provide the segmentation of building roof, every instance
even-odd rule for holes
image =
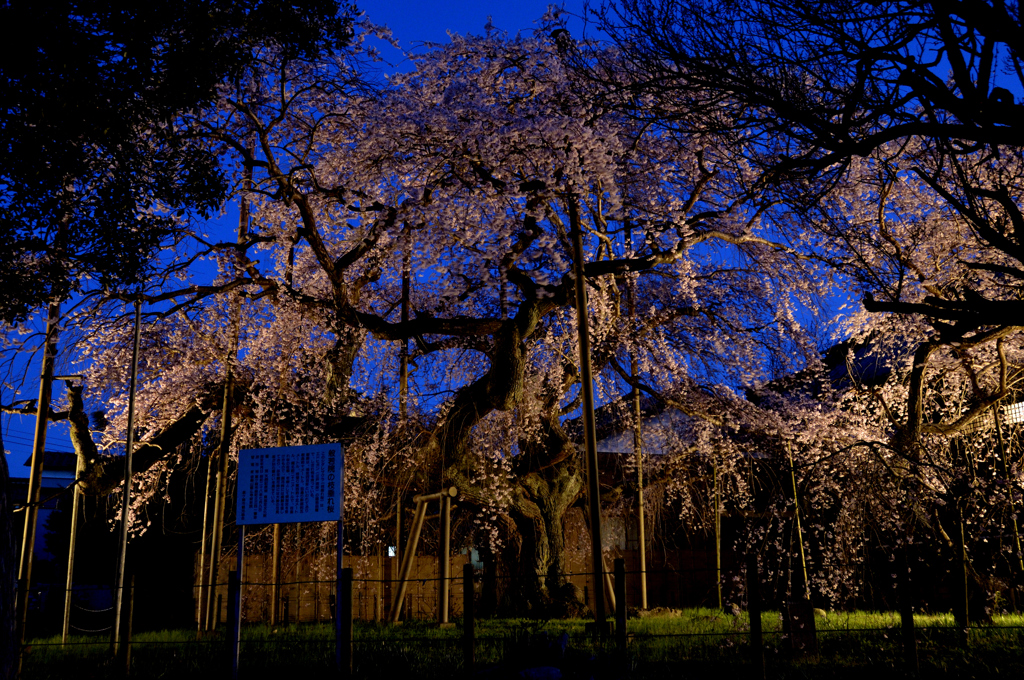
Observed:
[[[66,472],[75,473],[77,470],[77,454],[73,452],[55,451],[44,451],[43,464],[43,468],[44,472]],[[24,466],[31,467],[32,459],[31,455],[24,461]]]

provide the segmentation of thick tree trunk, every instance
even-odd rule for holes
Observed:
[[[512,517],[522,538],[513,597],[509,604],[513,613],[561,617],[581,615],[585,606],[580,593],[565,580],[566,562],[564,532],[564,517],[566,512],[579,497],[584,485],[584,477],[575,461],[565,461],[557,465],[527,475],[519,480],[514,500]]]
[[[564,587],[565,560],[563,520],[566,511],[578,498],[584,484],[576,450],[558,423],[557,410],[558,395],[553,394],[541,427],[542,433],[538,440],[521,443],[522,454],[515,470],[516,484],[509,528],[519,534],[512,543],[520,547],[516,555],[509,555],[510,576],[515,580],[508,589],[515,596],[503,598],[507,606],[497,605],[501,610],[512,606],[520,612],[572,614],[578,606],[579,595]],[[444,420],[419,452],[423,472],[428,478],[433,470],[443,469],[443,483],[456,483],[464,501],[485,505],[488,499],[470,483],[469,438],[474,427],[492,410],[506,411],[519,406],[523,394],[526,364],[526,349],[518,324],[508,322],[495,340],[491,369],[479,379],[459,391]]]
[[[523,539],[522,546],[517,562],[519,587],[512,603],[522,603],[527,611],[517,612],[557,616],[578,616],[584,612],[583,596],[565,581],[566,565],[564,530],[565,512],[580,498],[585,480],[580,453],[559,423],[558,392],[550,389],[547,395],[547,404],[539,421],[540,437],[520,442],[521,455],[516,466],[517,485],[512,506],[512,517]]]

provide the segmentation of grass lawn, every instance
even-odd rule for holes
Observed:
[[[478,621],[476,649],[478,676],[497,679],[517,676],[523,668],[548,665],[560,667],[567,678],[696,678],[753,677],[747,614],[733,615],[710,609],[690,609],[628,620],[629,643],[625,657],[618,653],[613,640],[602,644],[591,641],[584,620],[495,619]],[[904,677],[898,615],[887,612],[832,613],[816,619],[819,654],[797,658],[790,656],[781,634],[781,618],[776,611],[762,615],[767,678],[850,678],[874,680]],[[996,615],[991,626],[972,628],[968,646],[961,646],[950,615],[916,615],[915,624],[922,678],[1024,677],[1024,615]],[[419,679],[464,676],[461,625],[442,628],[431,622],[414,621],[392,626],[357,622],[354,630],[355,678],[405,677]],[[240,677],[260,678],[277,676],[287,680],[298,673],[304,678],[335,677],[333,629],[329,624],[269,627],[257,624],[243,626]],[[133,638],[132,678],[225,678],[229,668],[225,642],[220,632],[197,639],[195,631],[163,631],[136,634]],[[109,661],[107,640],[95,637],[74,637],[65,649],[58,638],[34,640],[25,661],[24,680],[74,677],[79,680],[122,677],[122,666]]]

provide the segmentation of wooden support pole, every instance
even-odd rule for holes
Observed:
[[[272,549],[272,580],[270,622],[272,626],[277,625],[280,613],[281,583],[282,549],[282,524],[273,524]]]
[[[244,553],[245,524],[238,525],[238,539],[236,559],[236,570],[229,575],[230,625],[230,631],[232,666],[232,680],[236,680],[239,676],[240,647],[242,610],[242,583],[244,579]]]
[[[608,568],[603,553],[601,559],[601,577],[600,586],[595,585],[594,595],[599,595],[603,592],[604,602],[607,606],[606,611],[610,611],[613,615],[616,608],[616,600],[614,587],[612,570]],[[589,517],[589,513],[585,512],[584,517],[588,530],[592,532]],[[584,594],[591,593],[589,586],[584,586]],[[589,602],[589,594],[583,599]],[[608,629],[608,625],[604,625],[606,633]]]
[[[638,490],[637,495],[638,519],[639,576],[640,582],[640,605],[642,610],[647,610],[648,606],[646,569],[646,539],[643,466],[644,460],[642,442],[640,395],[639,390],[634,388],[634,448],[636,457]],[[636,361],[635,353],[631,360],[632,364],[632,375],[636,377]]]
[[[399,416],[400,424],[404,427],[408,415],[409,359],[409,341],[406,337],[400,341],[399,389]],[[400,315],[400,319],[404,326],[409,320],[410,316],[410,290],[411,286],[410,269],[411,232],[406,228],[406,240],[404,244],[402,271],[402,295]]]
[[[436,493],[417,495],[412,499],[416,504],[413,522],[403,558],[401,564],[399,576],[399,590],[393,601],[389,619],[393,623],[397,623],[407,590],[409,576],[412,570],[416,549],[426,514],[426,503],[435,500],[450,499],[456,497],[458,493],[458,487],[452,486]]]
[[[229,364],[227,371],[224,391],[221,428],[215,489],[215,493],[208,580],[211,596],[207,602],[212,604],[214,600],[212,596],[216,592],[218,584],[220,554],[222,550],[223,533],[227,488],[228,467],[230,447],[232,385],[233,375]],[[206,630],[214,630],[218,624],[219,612],[215,612],[213,607],[208,607]]]
[[[959,614],[957,622],[959,630],[959,639],[961,644],[966,647],[969,643],[970,629],[969,602],[969,581],[967,548],[966,525],[962,509],[958,509],[958,520],[957,541],[958,563],[960,573],[957,579],[958,584],[957,593],[959,601],[954,614]]]
[[[609,609],[614,613],[617,607],[617,599],[612,570],[608,569],[603,556],[602,557],[604,591],[607,601]]]
[[[400,575],[401,571],[402,557],[405,555],[401,545],[403,530],[403,507],[401,495],[399,494],[396,500],[395,546],[395,557],[398,568],[396,576]]]
[[[233,387],[234,381],[233,364],[237,358],[240,328],[242,300],[236,293],[231,300],[229,310],[230,352],[225,358],[225,380],[220,433],[218,467],[210,557],[210,586],[212,593],[216,590],[220,556],[222,549],[225,508],[227,500],[227,481],[232,423]],[[247,193],[243,193],[239,206],[239,219],[236,238],[236,275],[240,275],[245,266],[245,245],[248,241],[249,225],[249,207]],[[246,164],[243,169],[243,192],[251,192],[253,187],[253,164]],[[208,628],[215,628],[217,617],[211,616],[212,622],[208,620]],[[256,144],[253,140],[250,145],[250,154]]]
[[[400,569],[398,592],[394,599],[389,617],[392,624],[398,622],[408,585],[408,580],[413,564],[415,552],[426,511],[426,502],[417,501],[413,522]]]
[[[413,501],[417,503],[424,502],[429,502],[442,499],[445,497],[454,498],[458,493],[457,487],[451,486],[441,491],[430,494],[423,494],[414,496]]]

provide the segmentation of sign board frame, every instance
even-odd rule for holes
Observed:
[[[343,510],[343,489],[344,451],[339,443],[240,450],[237,475],[236,522],[241,525],[254,524],[274,524],[327,521],[340,521]]]

